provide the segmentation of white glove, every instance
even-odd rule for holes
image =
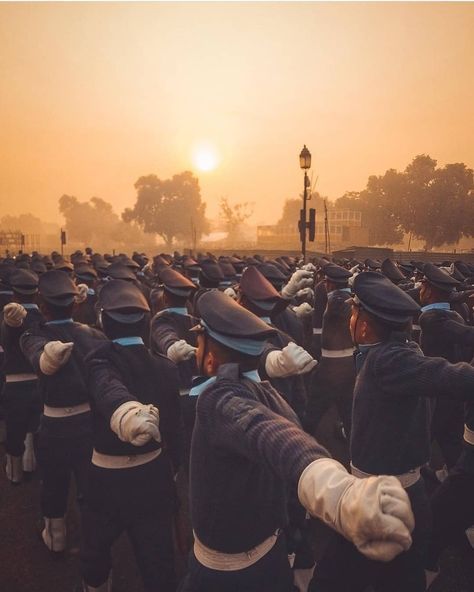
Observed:
[[[313,273],[306,270],[301,269],[294,272],[289,281],[283,288],[281,292],[282,296],[287,300],[291,300],[301,288],[310,287],[314,284],[313,277]]]
[[[192,358],[197,350],[197,348],[190,345],[184,340],[178,340],[169,347],[167,351],[167,357],[171,359],[174,363],[178,363]]]
[[[294,312],[298,318],[303,318],[312,314],[313,312],[313,308],[309,303],[305,302],[304,302],[298,306],[292,308]]]
[[[233,287],[229,287],[224,290],[224,294],[235,300],[239,299],[238,298],[238,296],[236,292]]]
[[[88,286],[82,283],[77,285],[78,290],[78,294],[76,294],[74,299],[76,303],[76,304],[80,304],[87,300],[88,292]]]
[[[41,372],[46,375],[54,375],[60,368],[66,364],[70,357],[74,344],[73,342],[50,341],[45,346],[39,360],[39,364]]]
[[[296,293],[296,297],[299,298],[304,298],[313,299],[314,297],[314,292],[312,288],[308,287],[301,289]]]
[[[267,356],[265,363],[265,371],[270,378],[282,377],[286,377],[299,374],[304,374],[312,370],[317,364],[317,360],[313,359],[311,355],[303,348],[291,342],[280,351],[271,351]]]
[[[303,506],[314,516],[319,518],[354,544],[360,552],[372,560],[390,561],[402,552],[410,548],[412,541],[410,534],[414,528],[414,518],[408,496],[396,477],[384,476],[361,479],[351,476],[340,463],[332,459],[324,458],[315,461],[306,467],[300,478],[298,486],[298,497]]]
[[[111,429],[116,433],[120,440],[131,443],[136,446],[142,446],[153,439],[161,443],[161,435],[159,429],[159,409],[152,405],[145,405],[137,401],[129,401],[119,406],[112,415],[110,422]]]
[[[312,272],[316,271],[316,269],[315,265],[311,263],[307,263],[307,264],[301,266],[301,269]]]
[[[26,318],[27,313],[26,309],[20,304],[15,302],[12,302],[5,305],[3,309],[4,316],[4,320],[7,325],[11,327],[20,327],[23,323],[25,316]]]

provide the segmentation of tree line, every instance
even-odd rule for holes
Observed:
[[[452,163],[439,168],[436,160],[425,154],[416,156],[403,172],[391,168],[382,175],[371,175],[364,190],[347,192],[333,202],[327,202],[329,207],[362,212],[362,223],[368,230],[370,245],[400,244],[406,234],[424,241],[426,249],[459,242],[462,236],[474,236],[474,172],[463,163]],[[125,209],[120,218],[113,210],[112,205],[97,197],[82,203],[75,196],[63,195],[59,201],[59,208],[65,219],[70,238],[84,243],[124,245],[144,244],[158,234],[170,250],[176,239],[191,246],[196,245],[202,235],[210,231],[210,223],[206,216],[206,205],[202,198],[198,179],[188,170],[163,180],[153,174],[140,177],[135,184],[136,198],[133,207]],[[253,215],[253,203],[245,202],[231,204],[224,196],[220,201],[219,215],[223,227],[227,230],[229,239],[238,238],[239,228]],[[278,225],[297,225],[302,197],[286,200]],[[315,207],[319,216],[323,211],[324,198],[314,192],[309,207]]]

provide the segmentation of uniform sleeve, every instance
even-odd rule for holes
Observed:
[[[86,361],[88,368],[88,385],[90,390],[90,394],[98,411],[110,422],[111,417],[117,408],[124,403],[138,400],[128,390],[123,383],[119,372],[105,356],[101,356],[99,348],[99,351],[89,356]]]
[[[259,402],[240,395],[238,391],[222,385],[203,393],[198,401],[197,412],[200,418],[208,424],[210,436],[215,446],[243,456],[253,462],[257,461],[267,466],[282,479],[287,480],[296,485],[304,469],[313,461],[323,457],[330,457],[329,453],[314,439],[299,428],[296,424],[277,414]]]
[[[474,368],[463,362],[455,364],[451,364],[443,358],[425,357],[418,348],[400,348],[392,350],[386,350],[376,357],[370,364],[383,394],[412,397],[419,396],[434,398],[438,396],[460,400],[474,400]]]
[[[163,390],[163,402],[159,405],[160,419],[160,430],[171,458],[175,472],[178,470],[182,455],[182,436],[179,388],[179,380],[177,368],[167,360],[168,367],[164,376],[167,387],[166,391]]]
[[[443,329],[444,327],[443,339],[447,339],[453,343],[466,346],[474,346],[474,327],[468,326],[454,320],[447,320],[444,324]]]
[[[37,374],[40,374],[39,360],[45,345],[51,340],[44,336],[36,334],[33,330],[27,330],[22,335],[20,339],[20,347],[25,357],[29,362]]]
[[[171,345],[180,339],[172,323],[161,317],[155,317],[151,324],[150,337],[151,347],[154,352],[162,354],[166,356],[168,350]]]

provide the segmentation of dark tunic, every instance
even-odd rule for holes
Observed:
[[[453,397],[459,400],[467,400],[474,397],[474,369],[466,363],[452,364],[441,358],[427,358],[414,342],[388,341],[370,348],[369,352],[356,380],[352,421],[351,456],[353,464],[360,470],[373,474],[399,475],[426,464],[430,457],[430,399],[438,397]]]
[[[184,340],[196,348],[196,333],[188,331],[200,322],[197,318],[187,314],[180,314],[167,310],[156,313],[151,322],[150,339],[150,344],[152,351],[166,356],[169,347],[178,340]],[[198,374],[195,359],[194,357],[189,360],[183,361],[178,364],[179,378],[179,389],[189,390],[191,386],[192,378]]]
[[[438,356],[444,358],[453,363],[471,360],[473,356],[474,342],[474,328],[465,325],[464,320],[456,311],[436,308],[422,312],[419,321],[421,329],[420,345],[425,355],[432,357]],[[432,433],[441,448],[446,463],[449,469],[457,462],[462,449],[462,441],[464,418],[464,405],[462,401],[447,398],[436,401],[432,423]]]
[[[30,327],[42,321],[43,317],[37,306],[32,308],[27,308],[27,314],[24,319],[23,324],[19,327],[12,327],[8,325],[3,320],[1,326],[1,342],[5,352],[5,357],[2,371],[6,374],[34,373],[35,371],[30,363],[26,358],[20,348],[20,339],[23,333]]]
[[[100,331],[79,323],[70,322],[68,323],[41,323],[25,331],[20,340],[21,349],[39,377],[39,386],[43,404],[53,407],[72,407],[89,401],[89,393],[86,381],[87,369],[84,359],[89,352],[97,347],[98,342],[107,339]],[[54,375],[47,376],[42,373],[39,366],[39,359],[47,342],[58,340],[64,342],[73,342],[74,346],[70,357],[66,364],[59,369]]]
[[[90,392],[93,423],[93,441],[95,450],[106,455],[127,455],[150,452],[162,447],[168,451],[176,468],[179,463],[179,416],[178,379],[176,366],[164,356],[150,354],[145,346],[139,344],[126,346],[111,342],[106,342],[89,355],[86,360],[88,371],[88,387]],[[117,407],[131,400],[137,400],[144,404],[151,404],[158,407],[160,415],[160,430],[162,437],[162,444],[152,440],[140,447],[120,440],[110,427],[110,420]]]
[[[295,487],[303,471],[312,461],[329,455],[316,441],[300,429],[296,416],[282,398],[267,382],[257,383],[241,377],[237,364],[227,364],[220,367],[217,380],[208,386],[198,398],[195,430],[193,436],[190,477],[192,524],[199,540],[212,549],[228,553],[244,552],[256,546],[285,524],[286,506],[286,493],[288,482]]]

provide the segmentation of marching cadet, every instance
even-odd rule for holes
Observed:
[[[89,265],[84,263],[77,266],[74,271],[78,286],[78,288],[81,292],[81,288],[85,293],[82,302],[77,303],[73,313],[73,319],[77,322],[93,326],[95,325],[97,318],[96,307],[97,297],[95,288],[98,278],[96,270]],[[81,286],[85,285],[85,289]]]
[[[354,295],[350,324],[353,341],[359,350],[355,360],[358,373],[355,387],[351,439],[351,466],[353,475],[364,480],[375,475],[394,475],[407,491],[415,516],[415,527],[412,547],[392,560],[383,564],[369,561],[348,540],[338,537],[328,549],[319,563],[310,587],[310,591],[359,592],[372,585],[376,591],[420,592],[425,590],[424,564],[430,527],[430,511],[423,481],[420,477],[420,468],[428,462],[430,455],[430,399],[437,397],[455,397],[462,400],[474,398],[474,369],[466,363],[452,364],[441,358],[428,358],[423,355],[417,344],[408,341],[411,321],[418,308],[413,299],[378,272],[363,272],[356,277],[353,284]]]
[[[307,396],[303,376],[311,371],[318,363],[302,347],[295,344],[289,336],[275,328],[274,332],[268,339],[268,347],[261,359],[259,370],[269,381],[295,412],[301,421],[304,417],[307,403]],[[240,280],[238,303],[252,312],[273,328],[270,314],[277,314],[278,310],[287,305],[285,301],[270,283],[258,270],[254,265],[245,269]]]
[[[33,444],[33,435],[37,429],[42,408],[39,396],[37,377],[31,365],[26,359],[20,350],[20,337],[29,326],[42,320],[42,316],[35,301],[38,290],[38,275],[22,268],[12,273],[9,280],[15,301],[5,305],[1,331],[1,339],[5,352],[5,360],[2,370],[6,376],[6,383],[3,396],[6,426],[6,475],[12,484],[21,483],[23,472],[30,473],[34,471],[36,466]]]
[[[297,345],[304,346],[305,340],[303,323],[295,312],[288,306],[282,310],[278,310],[277,314],[272,314],[272,321],[275,327],[290,336]],[[273,286],[279,293],[288,279],[277,266],[269,262],[265,262],[256,267],[262,274]]]
[[[474,350],[474,328],[467,326],[463,318],[452,309],[450,302],[452,293],[460,283],[443,270],[428,262],[423,269],[420,292],[420,301],[422,305],[422,313],[419,320],[421,330],[420,345],[425,355],[432,357],[442,357],[452,363],[463,361],[468,362],[472,359]],[[461,453],[462,447],[464,416],[464,403],[453,398],[436,400],[432,422],[432,435],[440,447],[447,469],[453,468]]]
[[[83,509],[83,540],[81,556],[84,592],[107,592],[111,590],[111,546],[124,530],[129,534],[146,592],[174,592],[176,588],[172,536],[172,523],[175,501],[175,491],[173,475],[177,472],[180,454],[178,380],[176,368],[165,356],[150,354],[144,344],[143,337],[149,318],[149,306],[141,291],[132,283],[113,279],[102,288],[98,302],[101,313],[101,324],[106,335],[111,341],[100,345],[87,359],[92,412],[94,448],[87,492]]]
[[[306,421],[306,426],[310,434],[315,435],[319,423],[324,414],[334,402],[336,405],[343,429],[342,436],[350,438],[353,390],[355,381],[354,350],[349,327],[349,322],[351,314],[351,305],[347,302],[350,291],[348,280],[352,276],[351,272],[333,263],[328,263],[322,269],[325,278],[327,298],[327,305],[322,318],[321,351],[321,358],[312,378],[312,382],[308,395],[308,403]]]
[[[405,492],[394,477],[356,478],[348,474],[342,465],[328,457],[327,452],[311,437],[301,430],[295,414],[268,382],[261,382],[257,370],[267,340],[276,330],[219,291],[202,293],[198,303],[202,318],[198,331],[197,363],[202,377],[193,388],[198,399],[191,458],[191,512],[195,541],[188,574],[181,588],[181,592],[219,592],[231,590],[250,592],[292,592],[293,579],[280,529],[285,526],[286,491],[289,485],[298,490],[298,497],[307,510],[355,543],[362,552],[373,559],[387,561],[410,547],[411,540],[412,516]]]
[[[54,552],[63,552],[66,546],[66,525],[65,518],[71,473],[75,476],[78,498],[83,495],[92,450],[89,394],[85,379],[86,373],[85,355],[105,338],[99,331],[73,321],[72,313],[78,289],[68,274],[58,270],[51,270],[42,275],[39,280],[41,307],[45,322],[31,327],[23,333],[20,343],[23,353],[39,377],[39,389],[44,407],[38,431],[37,460],[42,472],[41,506],[44,523],[42,538],[47,547]]]
[[[154,316],[151,323],[150,336],[151,347],[152,351],[166,356],[177,364],[179,375],[179,389],[181,409],[184,427],[184,447],[185,469],[188,466],[192,432],[194,424],[195,410],[195,399],[188,396],[193,377],[197,375],[197,371],[195,355],[196,347],[196,335],[188,330],[198,324],[198,319],[188,313],[187,304],[197,288],[193,282],[175,270],[168,267],[160,271],[159,277],[163,287],[163,309]]]

